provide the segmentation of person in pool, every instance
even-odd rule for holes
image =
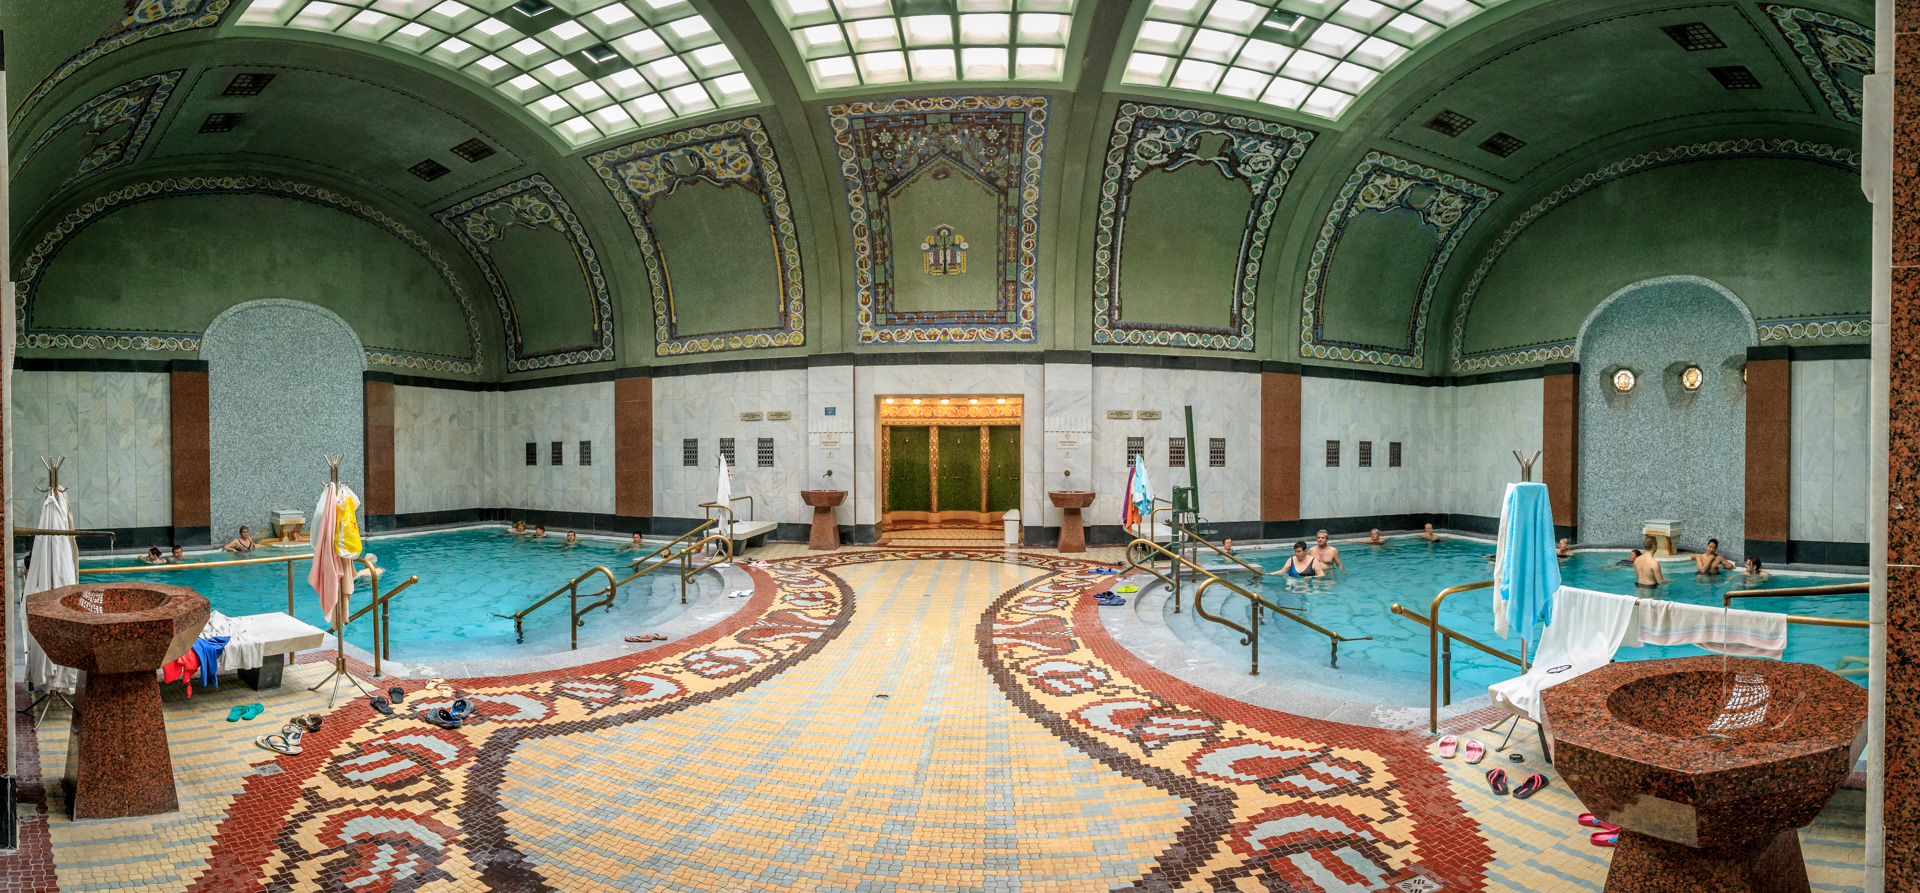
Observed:
[[[1633,567],[1636,578],[1636,588],[1653,588],[1661,584],[1671,582],[1664,576],[1659,562],[1654,558],[1651,537],[1647,537],[1646,548],[1633,558]]]
[[[544,538],[547,534],[546,529],[543,524],[536,524],[534,531],[531,535],[536,538]]]
[[[1440,538],[1434,531],[1432,523],[1426,523],[1423,532],[1418,537],[1426,542],[1437,542]]]
[[[372,553],[365,553],[362,565],[355,572],[355,578],[366,577],[376,581],[380,579],[383,569],[377,566],[377,556]]]
[[[1763,570],[1761,561],[1756,557],[1748,557],[1745,566],[1745,584],[1754,584],[1763,582],[1770,578],[1770,574]]]
[[[245,526],[241,526],[237,537],[230,541],[222,547],[222,551],[229,551],[239,553],[248,553],[254,550],[258,544],[251,538],[249,528]]]
[[[1379,529],[1371,529],[1369,538],[1361,541],[1366,544],[1373,545],[1382,545],[1387,543],[1381,535]]]
[[[644,544],[641,533],[636,531],[631,536],[630,542],[622,547],[619,551],[636,551],[644,548]]]
[[[1707,542],[1706,551],[1693,557],[1698,573],[1707,574],[1718,574],[1722,571],[1736,567],[1735,563],[1718,553],[1718,540],[1711,538]]]
[[[185,556],[183,548],[179,545],[175,545],[171,547],[171,552],[165,563],[177,564],[182,563],[191,563],[191,559],[189,559]]]
[[[1294,578],[1322,577],[1325,573],[1320,562],[1313,558],[1305,542],[1296,542],[1293,547],[1293,556],[1282,566],[1286,576]]]
[[[1234,553],[1233,541],[1230,537],[1224,539],[1222,549],[1225,553],[1230,555]]]
[[[163,556],[159,547],[150,547],[146,555],[141,558],[142,562],[148,564],[163,564],[167,563],[167,559]]]
[[[1345,570],[1337,549],[1329,544],[1329,536],[1327,531],[1323,529],[1316,532],[1315,545],[1308,551],[1322,569],[1338,567],[1341,571]]]
[[[575,546],[579,544],[575,532],[571,531],[567,531],[565,543],[568,546]]]
[[[523,520],[515,522],[511,531],[512,535],[519,536],[529,536],[526,526],[526,522]]]
[[[1571,557],[1572,553],[1570,540],[1566,538],[1562,538],[1558,540],[1556,547],[1556,557],[1563,558]]]

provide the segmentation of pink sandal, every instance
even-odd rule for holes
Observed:
[[[1600,829],[1603,831],[1619,831],[1619,826],[1600,821],[1591,813],[1582,813],[1579,817],[1578,821],[1580,825]]]
[[[1613,847],[1617,845],[1619,829],[1594,832],[1590,837],[1590,841],[1594,846],[1605,847]]]
[[[1456,756],[1458,745],[1458,740],[1456,736],[1452,735],[1448,735],[1441,738],[1438,745],[1438,753],[1440,757],[1447,759],[1451,759]]]
[[[1464,748],[1466,762],[1470,764],[1476,764],[1482,761],[1486,754],[1486,748],[1481,742],[1469,739]]]

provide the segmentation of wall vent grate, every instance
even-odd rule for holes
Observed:
[[[590,466],[592,463],[591,441],[583,441],[578,442],[577,464],[581,466]]]
[[[525,465],[530,466],[538,466],[538,444],[535,442],[527,442],[525,445]]]
[[[1226,438],[1209,438],[1209,467],[1219,468],[1226,466]]]
[[[697,467],[699,463],[699,457],[698,438],[685,438],[683,442],[683,467]]]
[[[1479,144],[1478,148],[1502,158],[1509,157],[1525,146],[1525,142],[1505,132],[1497,132],[1491,137]]]
[[[1372,467],[1373,463],[1373,443],[1370,441],[1358,441],[1357,467],[1366,468]]]
[[[453,147],[450,151],[456,156],[469,163],[476,163],[495,154],[496,150],[492,146],[477,138],[473,138]]]
[[[1174,468],[1185,467],[1187,463],[1187,443],[1185,437],[1171,437],[1168,443],[1168,466]]]
[[[1145,448],[1145,437],[1128,437],[1126,451],[1126,466],[1131,469],[1135,459],[1143,457]]]
[[[770,437],[757,438],[757,466],[764,468],[774,467],[774,440]]]
[[[1423,126],[1449,137],[1458,137],[1476,122],[1476,120],[1451,110],[1443,110]]]
[[[1340,467],[1340,441],[1336,440],[1325,441],[1325,467],[1332,468]]]
[[[1660,29],[1677,43],[1683,49],[1690,52],[1725,48],[1726,44],[1704,22],[1693,22],[1676,25],[1664,26]]]
[[[555,466],[559,466],[564,464],[563,445],[563,441],[553,441],[550,445],[550,465]]]
[[[259,95],[276,76],[271,73],[240,73],[235,76],[224,90],[222,95],[229,97],[245,97]]]
[[[1402,442],[1390,442],[1388,454],[1388,467],[1393,468],[1402,467]]]
[[[233,131],[242,117],[239,113],[213,113],[208,115],[200,127],[198,133],[223,133]]]
[[[719,452],[730,468],[738,466],[735,445],[735,438],[719,438]]]
[[[451,172],[449,168],[432,159],[426,159],[407,169],[411,173],[426,181],[430,182]]]
[[[1762,85],[1754,74],[1744,66],[1717,66],[1706,69],[1726,90],[1762,89]]]

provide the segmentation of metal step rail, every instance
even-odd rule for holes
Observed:
[[[1343,642],[1369,640],[1373,637],[1346,637],[1297,614],[1292,610],[1269,601],[1250,591],[1216,575],[1197,564],[1148,540],[1137,539],[1128,547],[1127,558],[1128,565],[1137,570],[1144,570],[1166,582],[1166,577],[1136,559],[1136,554],[1150,561],[1156,552],[1175,563],[1176,580],[1179,566],[1184,566],[1192,571],[1196,580],[1204,579],[1194,593],[1194,610],[1203,618],[1241,632],[1243,636],[1241,644],[1250,646],[1250,675],[1258,675],[1258,631],[1261,610],[1274,612],[1330,638],[1330,667],[1337,669],[1338,645]],[[1249,601],[1251,628],[1245,627],[1205,610],[1202,599],[1205,591],[1217,584]]]
[[[635,568],[642,568],[635,573],[619,581],[618,585],[622,585],[650,571],[654,568],[671,562],[679,556],[672,552],[673,547],[707,530],[719,522],[715,519],[709,518],[692,529],[669,541],[652,551],[634,560],[629,566]],[[668,553],[653,565],[642,567],[648,559],[661,555]]]
[[[603,566],[596,566],[569,581],[551,593],[518,612],[511,615],[493,614],[497,618],[513,620],[517,643],[524,643],[523,620],[527,615],[564,594],[569,597],[571,649],[577,649],[577,629],[584,624],[581,616],[595,608],[604,607],[610,612],[617,590],[615,578],[610,570]],[[586,598],[595,599],[584,610],[580,606],[580,584],[595,574],[605,575],[608,584],[606,588],[588,594]]]
[[[410,576],[398,586],[383,595],[379,590],[379,577],[371,574],[372,600],[347,618],[347,624],[371,612],[373,619],[372,675],[376,678],[382,677],[382,659],[391,660],[390,646],[391,618],[390,602],[419,581],[417,574]]]
[[[696,541],[680,552],[682,563],[680,578],[682,604],[687,604],[687,584],[695,576],[701,572],[713,567],[734,560],[732,540],[724,534],[713,534]],[[697,551],[703,552],[708,544],[719,545],[720,555],[695,567],[690,556]]]
[[[1193,542],[1196,548],[1196,562],[1198,546],[1204,546],[1208,548],[1254,574],[1257,579],[1266,576],[1268,572],[1239,558],[1222,547],[1204,538],[1185,525],[1181,525],[1179,529],[1187,539]],[[1207,523],[1203,518],[1201,523]]]
[[[1839,595],[1870,594],[1870,583],[1865,581],[1852,583],[1770,589],[1755,589],[1731,591],[1723,595],[1723,607],[1730,605],[1732,600],[1744,598],[1803,597],[1819,597]]]

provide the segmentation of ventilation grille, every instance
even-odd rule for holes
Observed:
[[[1665,26],[1660,29],[1685,50],[1691,52],[1725,48],[1726,44],[1703,22],[1694,22],[1684,24]]]
[[[1209,438],[1209,467],[1219,468],[1226,466],[1226,438]]]
[[[774,467],[774,439],[769,437],[757,438],[757,466],[764,468]]]
[[[683,467],[697,467],[699,463],[699,455],[698,440],[694,438],[683,439]]]
[[[430,182],[451,172],[448,168],[433,159],[427,159],[407,169],[411,173],[426,181]]]
[[[555,466],[559,466],[564,463],[563,450],[563,442],[559,441],[555,441],[550,443],[550,465]]]
[[[1448,137],[1457,137],[1474,124],[1476,120],[1450,110],[1443,110],[1432,119],[1426,122],[1424,126]]]
[[[1491,137],[1479,144],[1479,148],[1490,153],[1503,158],[1511,156],[1525,145],[1524,141],[1504,132],[1498,132]]]
[[[223,96],[234,97],[257,96],[276,77],[272,73],[242,73],[235,76],[223,92]]]
[[[1718,66],[1708,68],[1708,72],[1727,90],[1761,89],[1762,85],[1746,66]]]
[[[237,113],[214,113],[208,115],[199,129],[199,133],[223,133],[232,131],[243,116]]]
[[[1135,459],[1144,456],[1145,442],[1145,437],[1127,437],[1126,464],[1130,469]]]
[[[591,441],[579,441],[578,448],[577,464],[581,466],[590,466],[592,462]]]
[[[488,144],[477,138],[474,138],[455,146],[451,150],[454,155],[469,163],[475,163],[496,154],[496,150]]]
[[[1371,468],[1372,464],[1373,445],[1371,441],[1358,441],[1358,457],[1357,466],[1363,468]]]
[[[1187,466],[1187,445],[1185,437],[1173,437],[1169,439],[1168,454],[1168,466],[1177,468]]]
[[[719,438],[719,451],[729,467],[736,467],[737,463],[734,438]]]
[[[1325,467],[1334,468],[1340,467],[1340,442],[1336,440],[1325,441]]]
[[[1393,468],[1402,467],[1402,442],[1390,442],[1388,454],[1388,467]]]
[[[525,465],[530,466],[538,466],[538,444],[534,442],[527,442],[525,445]]]

